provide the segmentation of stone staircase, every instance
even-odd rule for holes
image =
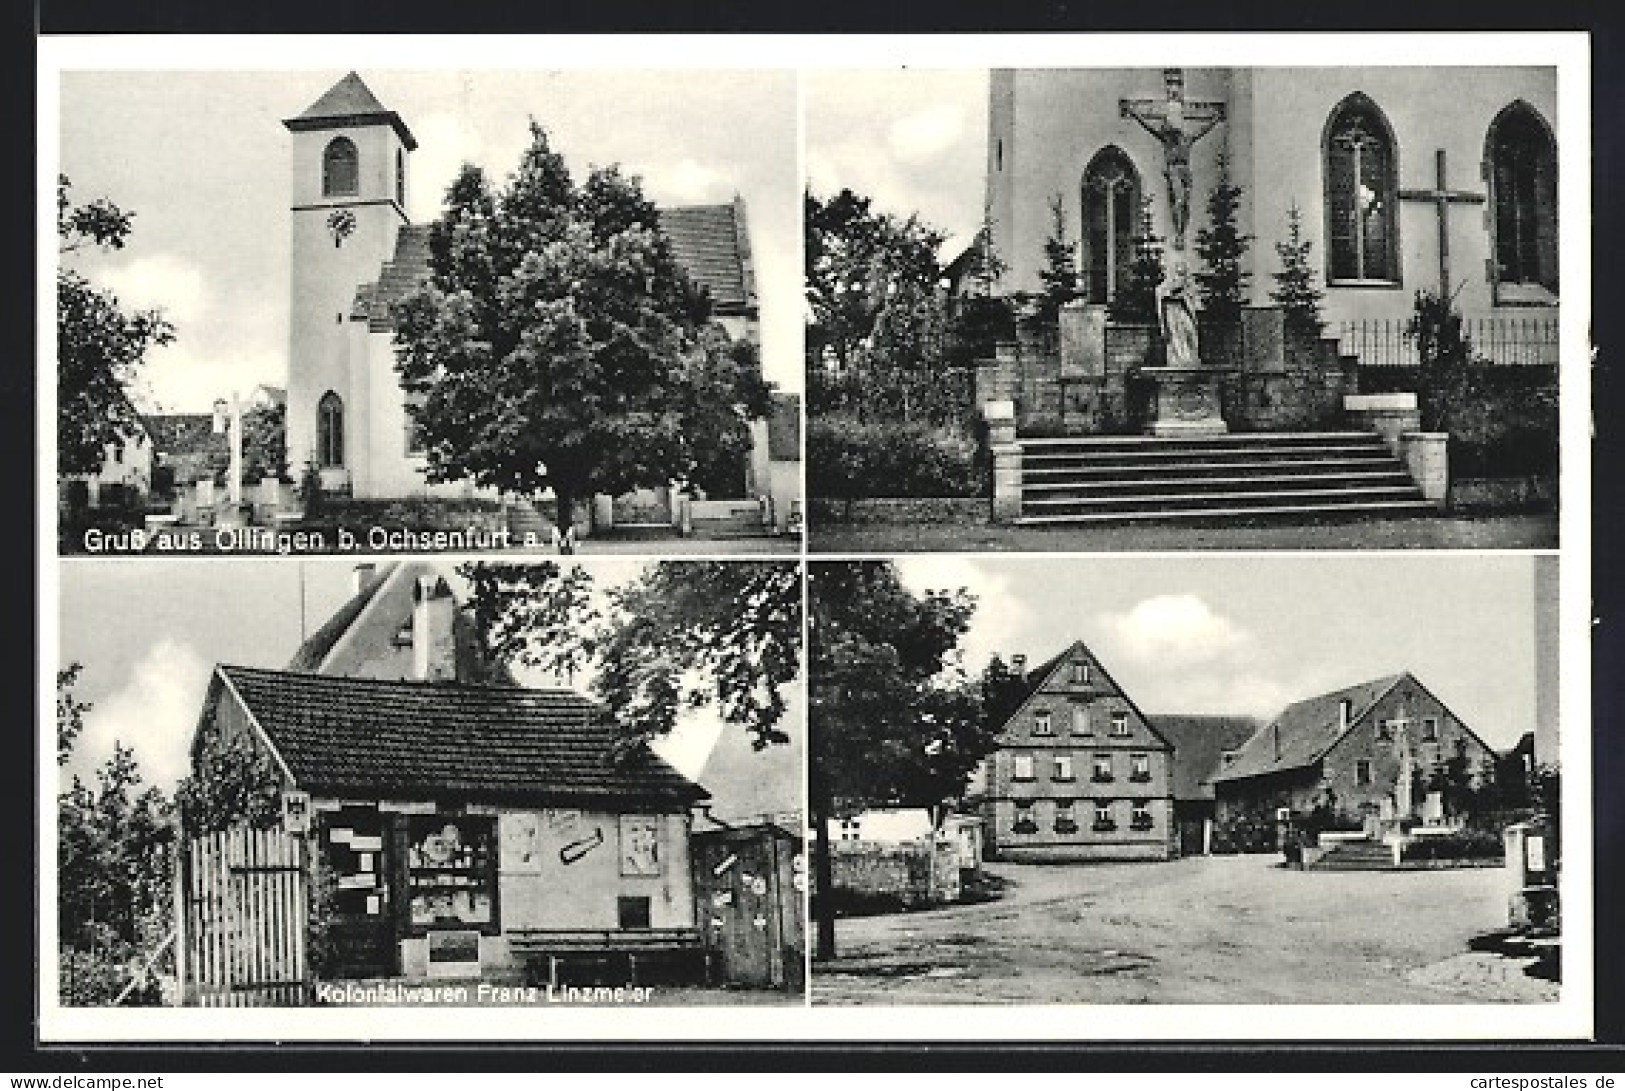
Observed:
[[[1326,846],[1326,851],[1313,863],[1307,865],[1306,870],[1339,871],[1386,871],[1394,869],[1392,851],[1388,845],[1369,840],[1335,842]]]
[[[1018,438],[1022,460],[1020,525],[1035,526],[1142,521],[1232,520],[1239,517],[1302,518],[1417,514],[1436,510],[1399,460],[1374,432],[1326,432],[1318,433],[1250,433],[1192,437],[1148,437]]]
[[[516,543],[524,543],[527,534],[534,535],[536,540],[546,543],[551,541],[551,531],[552,523],[542,515],[533,502],[525,499],[509,497],[506,506],[506,525],[512,541]]]

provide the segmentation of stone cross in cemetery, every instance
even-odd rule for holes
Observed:
[[[1181,68],[1164,69],[1166,97],[1163,101],[1119,99],[1120,116],[1133,119],[1162,144],[1165,158],[1165,173],[1168,186],[1174,250],[1183,252],[1189,216],[1192,188],[1190,157],[1193,145],[1225,118],[1224,103],[1215,101],[1186,101],[1184,97],[1184,76]]]
[[[1452,296],[1449,243],[1449,209],[1451,204],[1482,204],[1487,200],[1484,194],[1449,189],[1447,183],[1446,152],[1442,147],[1435,152],[1435,185],[1429,189],[1400,189],[1397,196],[1402,200],[1429,202],[1434,205],[1437,220],[1439,285],[1439,299],[1448,299]]]

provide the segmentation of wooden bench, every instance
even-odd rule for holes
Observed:
[[[698,929],[670,928],[666,929],[602,930],[515,929],[506,933],[512,953],[527,964],[534,979],[545,966],[547,984],[556,988],[561,982],[561,971],[574,978],[572,971],[593,970],[595,980],[568,983],[635,985],[648,983],[651,972],[663,968],[677,973],[671,979],[692,979],[695,970],[706,985],[712,978],[712,951],[705,945]]]

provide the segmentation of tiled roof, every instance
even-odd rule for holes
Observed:
[[[1316,762],[1339,738],[1339,703],[1346,698],[1350,701],[1349,726],[1356,724],[1381,697],[1406,675],[1389,676],[1347,687],[1292,704],[1273,721],[1256,732],[1241,748],[1234,762],[1212,776],[1215,783],[1303,768]]]
[[[661,228],[670,240],[674,257],[692,279],[709,292],[715,314],[720,316],[751,315],[756,312],[756,295],[742,201],[731,204],[665,208],[659,210]]]
[[[398,231],[395,253],[392,259],[383,265],[377,283],[363,285],[358,289],[351,317],[368,319],[368,331],[388,333],[393,331],[392,306],[427,281],[431,275],[430,264],[429,227],[425,225],[406,225]]]
[[[378,573],[299,646],[287,669],[294,671],[313,672],[319,670],[341,637],[349,630],[363,610],[375,597],[389,575],[396,570],[397,565],[391,564]]]
[[[399,115],[383,106],[355,71],[351,71],[296,117],[283,122],[291,130],[298,131],[385,121],[393,126],[408,150],[415,150],[417,143]]]
[[[240,697],[302,790],[331,797],[505,802],[540,806],[560,804],[685,808],[708,793],[651,753],[642,751],[618,765],[611,760],[616,728],[593,702],[570,691],[343,678],[221,665],[216,672]]]
[[[1219,768],[1223,752],[1241,747],[1259,728],[1259,722],[1251,717],[1212,715],[1153,714],[1150,718],[1161,735],[1174,745],[1175,750],[1172,763],[1172,795],[1177,800],[1197,800],[1212,799],[1214,794],[1210,780]]]
[[[785,393],[776,393],[772,395],[773,410],[767,423],[769,458],[776,461],[799,461],[801,457],[801,398],[799,394]]]

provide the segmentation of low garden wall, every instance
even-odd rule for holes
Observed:
[[[880,498],[858,499],[850,502],[822,499],[811,501],[810,509],[813,520],[819,524],[837,523],[872,525],[907,525],[930,524],[979,525],[988,523],[989,505],[987,499],[980,497],[920,497],[916,498]]]
[[[957,853],[951,843],[910,842],[836,841],[831,843],[833,883],[838,904],[855,909],[877,909],[887,907],[918,908],[960,900],[961,892]]]

